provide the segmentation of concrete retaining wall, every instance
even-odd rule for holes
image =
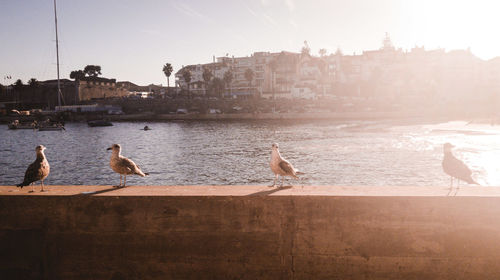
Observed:
[[[500,197],[378,196],[304,196],[300,195],[206,196],[98,196],[82,194],[69,196],[0,195],[0,279],[451,279],[500,279]]]

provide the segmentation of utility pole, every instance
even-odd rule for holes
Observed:
[[[57,17],[56,0],[54,0],[54,10],[55,22],[56,42],[56,49],[57,69],[57,77],[58,97],[58,105],[60,108],[61,104],[61,97],[60,80],[59,58],[58,43],[58,34],[57,21]]]

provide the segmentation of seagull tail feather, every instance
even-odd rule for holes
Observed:
[[[297,170],[296,175],[305,175],[306,173],[299,171],[298,172]]]
[[[471,178],[473,177],[469,177],[468,180],[465,181],[469,184],[475,184],[480,186],[479,182],[478,184],[474,179]]]
[[[137,169],[135,173],[136,174],[142,177],[144,177],[150,174],[148,173],[146,173],[139,169]]]
[[[29,183],[23,182],[22,183],[15,185],[18,187],[23,188],[25,186],[29,185]]]

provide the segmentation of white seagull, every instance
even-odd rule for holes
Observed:
[[[279,180],[279,176],[282,175],[282,182],[280,186],[282,187],[284,183],[285,176],[289,176],[298,179],[297,175],[303,174],[294,168],[291,163],[281,157],[278,144],[274,143],[272,146],[271,158],[270,163],[270,167],[272,171],[275,175],[274,181],[272,187],[276,185],[276,181]]]
[[[50,171],[50,166],[44,154],[45,146],[40,145],[35,148],[37,157],[35,161],[29,165],[25,173],[24,179],[22,183],[18,184],[17,187],[23,187],[31,184],[32,188],[30,192],[34,192],[33,183],[40,180],[41,182],[41,192],[44,192],[43,186],[43,180],[49,175]]]
[[[138,166],[131,160],[121,155],[121,146],[118,144],[114,144],[106,150],[112,150],[110,161],[110,166],[115,172],[120,174],[120,185],[116,187],[125,187],[126,183],[126,176],[135,174],[143,177],[150,174],[142,172]],[[122,186],[122,175],[124,175],[124,181]]]
[[[443,147],[444,151],[444,157],[442,163],[443,171],[450,176],[451,181],[450,182],[450,193],[453,187],[453,178],[457,178],[457,192],[458,190],[458,186],[460,180],[464,181],[470,184],[475,184],[480,185],[476,182],[475,182],[471,176],[472,172],[462,161],[458,159],[452,154],[451,150],[454,146],[449,143],[445,143]]]

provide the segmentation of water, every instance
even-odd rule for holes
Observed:
[[[46,155],[51,165],[51,173],[46,180],[47,184],[79,185],[83,184],[116,185],[119,181],[119,175],[112,172],[109,166],[110,151],[105,150],[113,143],[122,144],[122,154],[132,159],[145,171],[151,173],[148,177],[128,176],[127,185],[208,185],[271,184],[273,176],[268,165],[272,142],[280,143],[281,154],[306,174],[301,181],[290,181],[295,184],[320,185],[449,185],[449,178],[441,171],[442,143],[449,142],[457,146],[454,152],[456,156],[466,162],[474,172],[473,177],[483,185],[500,185],[500,127],[483,124],[468,124],[464,122],[455,122],[424,124],[404,124],[386,121],[307,121],[188,122],[181,122],[147,123],[153,130],[149,131],[140,130],[146,123],[135,122],[117,123],[112,127],[89,127],[83,123],[68,123],[65,131],[8,130],[6,125],[0,125],[0,185],[12,185],[21,182],[26,168],[35,158],[34,146],[41,144],[47,146]]]

